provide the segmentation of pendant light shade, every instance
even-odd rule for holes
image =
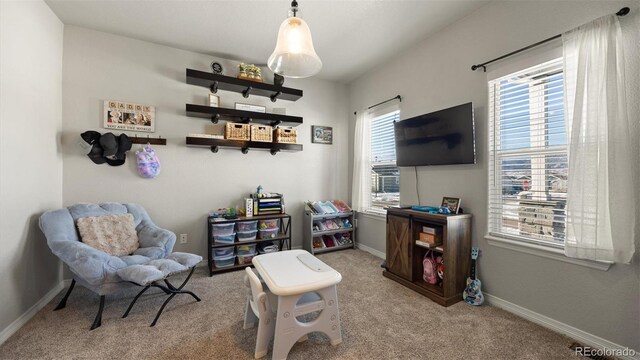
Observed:
[[[296,78],[303,78],[312,76],[318,73],[322,67],[322,63],[315,51],[310,30],[306,22],[297,16],[298,10],[298,3],[294,0],[287,19],[283,21],[279,29],[277,41],[275,49],[268,60],[268,66],[274,73],[285,77]]]

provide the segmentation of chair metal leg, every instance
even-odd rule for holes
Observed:
[[[134,305],[141,295],[145,292],[150,288],[149,284],[148,286],[144,287],[134,298],[127,309],[122,318],[126,318]]]
[[[192,296],[196,301],[200,302],[202,300],[192,292],[183,290],[181,289],[187,284],[195,269],[194,265],[186,278],[180,286],[176,288],[166,278],[164,281],[167,286],[164,286],[157,283],[152,284],[149,286],[157,287],[161,289],[166,293],[170,293],[171,294],[165,301],[159,310],[156,316],[150,326],[153,327],[157,322],[164,309],[168,303],[172,300],[175,295],[180,294],[188,294]]]
[[[95,318],[90,330],[93,330],[101,326],[101,320],[105,302],[105,295],[101,295],[100,298],[100,303],[99,310]]]
[[[165,301],[159,310],[156,316],[150,326],[153,327],[157,322],[161,314],[168,303],[177,293],[172,293]]]
[[[75,279],[73,279],[71,283],[69,288],[64,296],[60,302],[53,311],[56,311],[65,308],[67,300],[70,295],[70,294],[74,288],[76,281],[75,283]]]

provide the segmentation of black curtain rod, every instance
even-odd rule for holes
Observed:
[[[368,107],[367,110],[368,110],[383,104],[397,99],[401,102],[402,101],[402,97],[400,95],[396,95],[395,97],[389,99],[376,104]],[[354,115],[358,114],[357,113],[357,111],[354,111]]]
[[[470,70],[474,71],[480,68],[483,68],[483,71],[486,72],[486,65],[490,64],[494,62],[498,61],[516,54],[530,49],[553,40],[561,37],[563,35],[559,34],[549,38],[533,44],[517,50],[504,55],[486,62],[472,66]],[[627,15],[630,11],[630,7],[624,7],[615,14],[618,16],[623,16]]]

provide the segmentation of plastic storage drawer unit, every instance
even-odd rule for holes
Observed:
[[[258,254],[254,253],[256,252],[245,255],[238,255],[238,264],[249,264],[252,262],[252,258]]]
[[[241,242],[248,241],[252,241],[256,239],[256,237],[257,231],[255,230],[253,231],[239,232],[237,233],[238,237],[238,241]]]
[[[234,247],[232,246],[228,247],[226,247],[218,248],[214,249],[214,258],[217,257],[222,257],[232,255],[234,254]]]
[[[277,228],[279,220],[277,219],[274,219],[270,220],[260,220],[258,226],[259,230],[270,229]]]
[[[230,223],[228,224],[211,224],[212,231],[212,235],[217,236],[227,236],[233,234],[234,230],[234,223]]]
[[[216,268],[224,268],[233,266],[235,263],[235,255],[227,255],[229,256],[214,257],[214,263]]]
[[[250,254],[255,253],[256,249],[256,245],[254,244],[252,245],[239,245],[235,248],[237,248],[237,254],[240,255],[246,255]]]
[[[230,235],[213,235],[214,241],[217,244],[233,244],[235,241],[235,233],[231,233]]]
[[[257,230],[257,225],[258,221],[256,220],[254,221],[237,222],[237,231],[240,232],[254,231]]]
[[[277,228],[260,230],[260,239],[272,239],[277,237],[278,235],[279,228],[277,227],[275,227]]]

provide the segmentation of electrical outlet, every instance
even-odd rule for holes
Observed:
[[[186,244],[187,242],[187,234],[180,234],[180,244]]]

